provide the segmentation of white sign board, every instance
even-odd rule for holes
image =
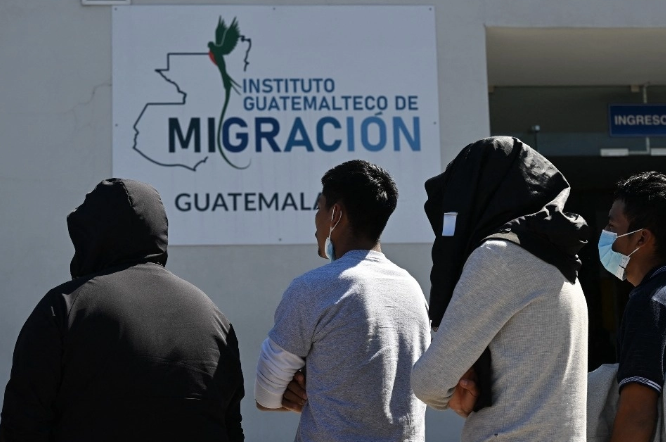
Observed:
[[[306,244],[314,242],[314,216],[323,173],[336,165],[351,159],[364,159],[388,169],[401,192],[396,210],[381,239],[385,242],[403,243],[430,242],[433,234],[423,211],[425,179],[441,173],[434,12],[432,7],[372,6],[126,6],[113,8],[113,176],[145,181],[156,187],[162,196],[170,222],[170,245],[264,244]]]

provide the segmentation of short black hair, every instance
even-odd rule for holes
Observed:
[[[666,174],[652,171],[637,174],[619,182],[613,198],[624,202],[624,214],[629,221],[629,232],[644,228],[649,230],[655,235],[655,248],[659,259],[666,259]]]
[[[327,209],[339,201],[343,204],[349,218],[353,234],[377,242],[390,216],[396,208],[398,196],[398,191],[395,183],[387,171],[376,165],[363,160],[352,160],[343,163],[331,169],[325,173],[321,180],[323,187],[322,193],[326,200]]]

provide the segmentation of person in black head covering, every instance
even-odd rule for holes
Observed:
[[[101,182],[66,219],[75,251],[70,267],[72,279],[48,292],[28,318],[17,340],[10,379],[6,388],[0,426],[0,441],[178,441],[243,441],[244,437],[241,425],[240,402],[244,393],[237,338],[230,323],[202,291],[166,270],[168,221],[159,194],[149,185],[132,180],[110,179]]]
[[[576,254],[587,242],[588,228],[581,216],[563,212],[570,188],[565,178],[548,160],[515,137],[490,137],[469,145],[450,163],[444,173],[426,182],[427,200],[425,210],[436,236],[432,251],[431,289],[429,314],[435,334],[431,346],[415,365],[412,374],[412,386],[417,397],[435,408],[444,409],[452,406],[456,412],[468,418],[463,429],[463,440],[558,441],[585,441],[585,411],[587,356],[587,308],[577,276],[581,263]]]

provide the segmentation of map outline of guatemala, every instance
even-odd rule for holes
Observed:
[[[177,62],[172,62],[172,57],[206,57],[219,69],[224,89],[224,104],[217,125],[217,130],[213,131],[214,121],[211,116],[207,120],[207,131],[208,153],[216,152],[211,146],[216,145],[217,151],[231,167],[242,170],[249,167],[250,163],[243,167],[233,164],[226,156],[220,140],[225,114],[233,91],[237,95],[241,95],[238,84],[227,72],[224,56],[230,54],[236,47],[237,43],[246,44],[243,61],[243,72],[247,71],[248,60],[252,45],[251,39],[240,33],[237,21],[235,17],[228,28],[220,15],[216,29],[215,42],[208,42],[209,52],[171,52],[166,54],[166,68],[154,69],[163,79],[175,87],[177,92],[182,98],[180,102],[147,102],[133,125],[134,132],[133,149],[147,160],[162,167],[181,167],[196,173],[198,167],[208,161],[208,155],[201,159],[191,159],[189,163],[182,161],[158,161],[159,156],[151,155],[139,146],[139,138],[141,134],[139,127],[141,120],[151,107],[164,106],[187,106],[188,94],[172,76],[168,74],[172,69],[172,65],[179,66]],[[191,140],[195,143],[193,149],[198,153],[201,149],[201,128],[192,125],[200,122],[199,117],[193,117],[184,134],[178,120],[169,118],[169,153],[175,153],[175,137],[180,143],[181,147],[187,150]],[[198,101],[199,106],[192,106],[198,110],[202,109],[201,104],[209,101],[209,96],[201,97]],[[162,142],[152,143],[145,142],[141,145],[163,146]],[[203,72],[195,69],[189,63],[187,71]]]

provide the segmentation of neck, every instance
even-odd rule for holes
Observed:
[[[335,243],[335,252],[336,258],[340,258],[346,253],[351,250],[369,250],[374,251],[381,252],[381,247],[379,241],[376,242],[367,240],[362,240],[351,238],[346,241],[340,241],[339,240],[340,244]]]
[[[627,279],[632,285],[636,286],[640,284],[643,280],[647,274],[649,272],[656,267],[666,265],[666,262],[663,260],[653,256],[652,259],[648,259],[640,261],[635,262],[635,267],[632,268],[631,274],[627,273]]]

